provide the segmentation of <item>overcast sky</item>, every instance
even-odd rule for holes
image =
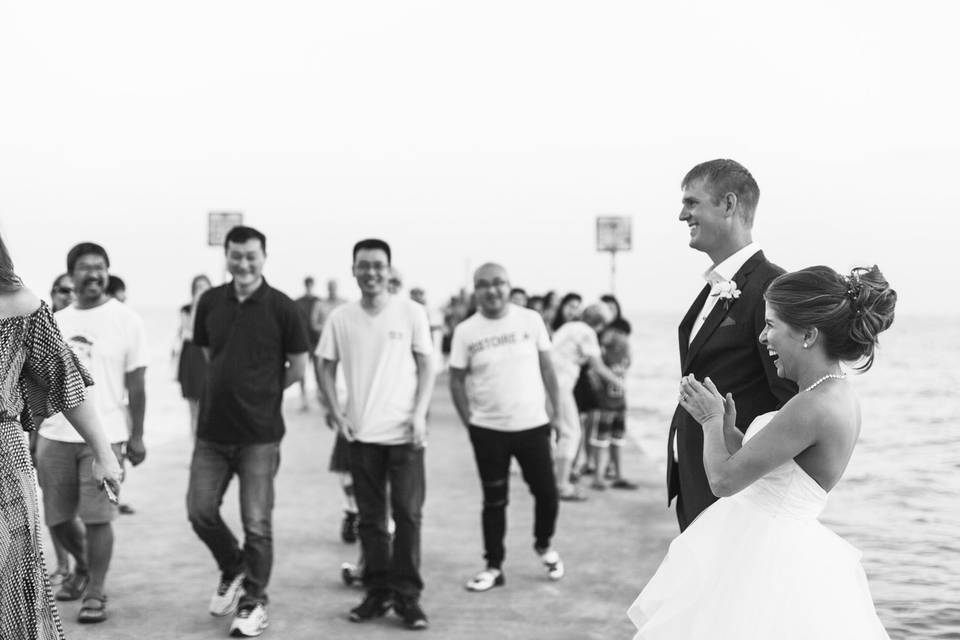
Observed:
[[[877,262],[900,293],[902,312],[960,314],[960,296],[941,294],[960,228],[956,183],[960,166],[957,12],[955,2],[495,2],[82,2],[0,2],[0,229],[27,284],[44,294],[73,243],[89,239],[105,245],[138,304],[182,304],[194,273],[222,274],[222,251],[206,247],[206,217],[210,210],[237,210],[268,235],[267,279],[296,296],[304,274],[340,279],[344,294],[357,295],[349,275],[350,247],[360,237],[379,236],[391,242],[408,285],[421,284],[438,304],[484,260],[501,260],[519,286],[599,295],[609,288],[609,257],[594,250],[594,219],[601,214],[633,216],[634,251],[619,256],[617,290],[627,308],[683,313],[699,289],[708,258],[687,248],[687,227],[679,222],[680,179],[693,164],[716,157],[734,157],[752,170],[762,190],[754,234],[773,261],[788,269],[823,263],[839,268]]]

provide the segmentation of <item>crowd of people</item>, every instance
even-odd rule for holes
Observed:
[[[364,599],[347,614],[360,623],[394,610],[409,630],[430,625],[422,604],[420,530],[426,491],[425,449],[430,402],[438,369],[447,366],[451,398],[473,448],[482,500],[481,519],[485,566],[464,584],[473,593],[504,586],[506,515],[513,462],[534,498],[533,549],[549,580],[562,580],[567,568],[553,543],[561,502],[584,502],[580,480],[592,475],[592,490],[637,488],[621,472],[627,410],[624,378],[631,363],[630,326],[612,294],[586,306],[579,294],[532,296],[512,285],[506,266],[487,262],[473,273],[473,291],[451,298],[442,319],[428,312],[422,288],[401,296],[403,281],[387,241],[362,239],[352,249],[353,273],[361,298],[345,302],[331,280],[324,299],[313,295],[313,278],[305,279],[305,295],[295,301],[266,282],[267,237],[257,229],[238,225],[227,233],[223,248],[231,281],[216,287],[203,275],[193,279],[177,337],[178,380],[190,408],[193,448],[186,501],[189,523],[216,563],[216,583],[207,610],[215,616],[232,616],[228,632],[235,637],[258,637],[268,628],[268,590],[273,564],[273,509],[284,424],[284,390],[300,383],[303,409],[310,409],[304,378],[312,368],[325,421],[336,433],[329,469],[338,475],[344,498],[343,541],[360,541],[360,561],[343,566],[344,582],[364,587]],[[878,620],[856,555],[816,521],[829,490],[840,480],[859,434],[859,407],[840,363],[866,370],[872,365],[877,336],[893,322],[896,295],[875,266],[841,274],[822,266],[787,274],[767,260],[751,235],[759,190],[748,170],[732,160],[699,164],[684,178],[681,218],[690,228],[690,247],[711,257],[706,284],[680,324],[681,391],[668,439],[668,500],[675,499],[680,532],[659,569],[629,610],[641,638],[887,637]],[[0,424],[0,593],[0,636],[22,638],[63,638],[55,601],[80,600],[79,623],[107,621],[107,580],[125,462],[143,463],[147,335],[140,317],[125,304],[125,283],[111,273],[106,248],[88,241],[75,245],[66,256],[67,273],[54,280],[49,307],[23,286],[0,240],[0,336],[4,351]],[[220,516],[223,497],[233,477],[239,484],[242,540]],[[40,549],[36,481],[57,557],[55,571],[47,575]],[[728,594],[749,595],[733,604]]]

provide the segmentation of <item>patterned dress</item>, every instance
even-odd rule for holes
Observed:
[[[28,640],[62,639],[64,635],[47,576],[39,541],[40,528],[36,490],[36,478],[23,431],[32,429],[42,419],[80,404],[92,380],[63,341],[49,308],[43,302],[38,310],[29,315],[0,319],[0,637]]]

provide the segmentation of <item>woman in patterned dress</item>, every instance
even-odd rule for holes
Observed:
[[[41,552],[35,475],[23,432],[51,415],[62,411],[94,451],[93,473],[97,480],[110,485],[115,492],[119,489],[121,470],[101,428],[93,408],[85,399],[85,390],[93,381],[64,343],[48,306],[23,286],[15,273],[5,246],[0,237],[0,637],[28,640],[60,639],[64,636],[47,577]]]

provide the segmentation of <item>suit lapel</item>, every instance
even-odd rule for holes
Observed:
[[[702,308],[710,291],[710,285],[708,284],[703,288],[682,320],[679,326],[679,348],[681,364],[685,363],[690,346],[690,335],[697,316]]]
[[[724,300],[718,300],[711,312],[689,346],[686,356],[683,360],[683,372],[687,371],[690,363],[698,352],[721,323],[728,313],[731,307],[736,304],[737,300],[732,300],[728,303]],[[746,283],[751,272],[765,259],[762,250],[750,257],[734,276],[733,280],[742,293],[745,289]]]

